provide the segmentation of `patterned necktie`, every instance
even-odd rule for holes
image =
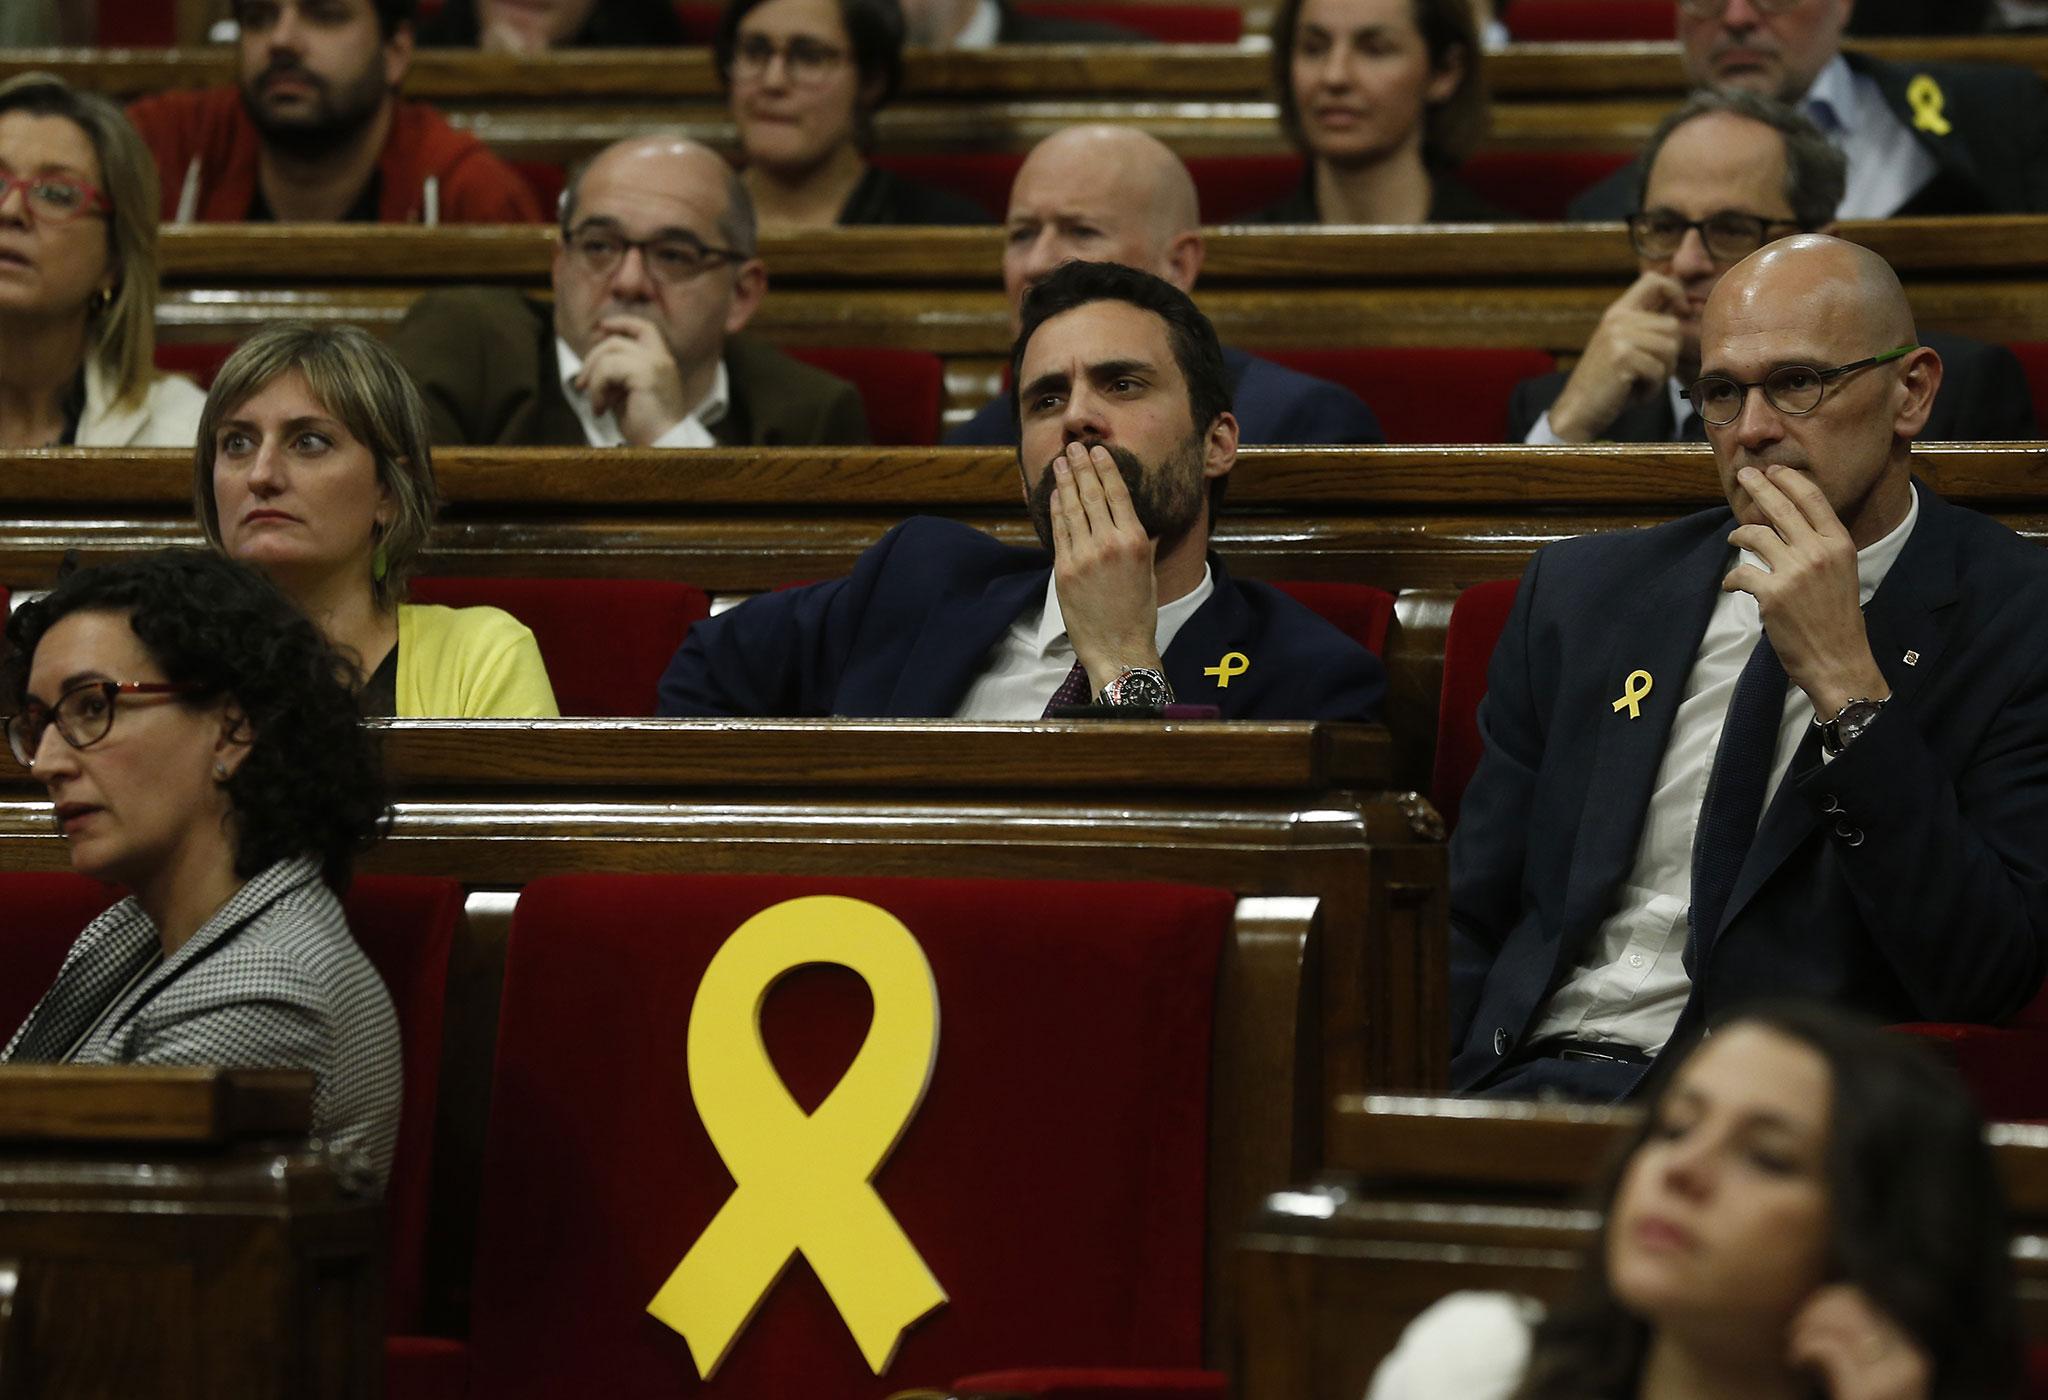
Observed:
[[[1092,696],[1087,670],[1078,659],[1048,701],[1040,717],[1049,717],[1055,709],[1085,705],[1091,700]]]
[[[1716,934],[1731,892],[1759,826],[1774,761],[1788,683],[1787,676],[1766,634],[1761,637],[1740,675],[1726,715],[1693,845],[1689,956],[1707,945]]]

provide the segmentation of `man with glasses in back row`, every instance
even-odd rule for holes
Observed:
[[[1918,215],[2048,212],[2048,86],[2026,67],[1985,64],[1891,62],[1841,49],[1856,0],[1677,0],[1676,35],[1687,81],[1695,89],[1746,89],[1794,107],[1817,125],[1848,159],[1847,185],[1832,216],[1846,220]],[[1568,208],[1574,221],[1625,218],[1642,175],[1638,162],[1584,192]]]
[[[1699,370],[1700,311],[1724,272],[1766,242],[1796,232],[1832,232],[1846,172],[1844,158],[1807,119],[1774,100],[1740,89],[1698,92],[1661,122],[1644,152],[1642,183],[1628,221],[1640,276],[1604,313],[1574,370],[1526,379],[1510,396],[1508,440],[1540,445],[1567,443],[1705,441],[1703,426],[1681,395]],[[2038,434],[2024,372],[2009,350],[1929,330],[1921,340],[1939,353],[1945,366],[1942,385],[1921,440],[2032,440]]]
[[[1703,417],[1728,505],[1648,529],[1596,533],[1547,547],[1529,564],[1492,661],[1479,719],[1485,748],[1451,845],[1453,1086],[1497,1095],[1614,1098],[1632,1092],[1654,1060],[1738,1002],[1764,994],[1824,997],[1894,1021],[1998,1021],[2028,1004],[2048,969],[2048,578],[2048,552],[1914,482],[1912,448],[1944,378],[1941,357],[1921,343],[1893,270],[1871,250],[1823,235],[1799,235],[1768,244],[1722,277],[1703,312],[1699,374],[1687,393]]]
[[[573,177],[563,196],[560,233],[552,264],[553,307],[508,288],[459,288],[429,293],[415,302],[390,344],[421,390],[435,444],[672,447],[851,445],[869,440],[864,410],[855,388],[741,333],[766,294],[767,272],[757,254],[753,206],[736,173],[715,151],[680,137],[647,136],[609,146]]]

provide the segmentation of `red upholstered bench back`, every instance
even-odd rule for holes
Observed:
[[[949,190],[974,201],[998,221],[1006,215],[1012,183],[1024,160],[1025,152],[985,151],[950,151],[946,152],[877,152],[869,158],[873,164],[909,180]]]
[[[1625,165],[1634,157],[1630,151],[1562,151],[1484,150],[1469,158],[1458,173],[1486,201],[1530,221],[1548,222],[1564,219],[1570,200]],[[1663,4],[1668,32],[1670,6]]]
[[[462,893],[455,881],[414,877],[358,876],[344,902],[350,927],[391,993],[400,1026],[404,1068],[403,1115],[385,1202],[388,1267],[387,1316],[393,1331],[417,1326],[448,956],[462,908]],[[50,985],[76,936],[119,898],[121,891],[70,873],[0,873],[0,907],[5,935],[0,941],[0,1023],[10,1037]]]
[[[1462,591],[1455,605],[1445,633],[1445,654],[1430,797],[1449,827],[1455,826],[1463,791],[1479,762],[1483,748],[1476,721],[1477,708],[1486,691],[1488,665],[1515,598],[1519,581],[1487,582]]]
[[[2012,342],[2008,347],[2020,361],[2027,380],[2037,422],[2048,426],[2048,341]]]
[[[1236,8],[1202,4],[1024,3],[1017,6],[1020,11],[1039,16],[1115,24],[1161,42],[1235,44],[1243,35],[1242,13]],[[693,0],[679,0],[676,10],[690,43],[711,45],[716,35],[720,6]]]
[[[1527,42],[1671,41],[1675,34],[1674,9],[1666,0],[1511,0],[1505,18],[1514,41]]]
[[[731,877],[544,878],[526,886],[511,927],[489,1126],[472,1317],[475,1392],[501,1398],[647,1394],[869,1400],[993,1367],[1023,1363],[1197,1367],[1200,1357],[1208,1080],[1213,989],[1235,902],[1227,892],[1154,885]],[[710,957],[747,918],[789,898],[830,893],[875,902],[906,924],[928,957],[941,1008],[937,1059],[923,1105],[873,1179],[877,1192],[951,1299],[907,1333],[887,1374],[873,1377],[807,1262],[792,1262],[732,1346],[712,1384],[699,1385],[686,1342],[643,1310],[734,1190],[732,1177],[698,1121],[688,1086],[686,1037],[693,1001]],[[777,1071],[808,1111],[832,1090],[865,1034],[871,1000],[845,969],[817,965],[789,975],[764,999],[763,1034]]]
[[[1273,586],[1322,617],[1376,656],[1384,656],[1386,639],[1395,610],[1395,596],[1385,590],[1368,585],[1324,582],[1275,582]]]
[[[457,607],[489,605],[508,612],[532,629],[553,685],[559,711],[565,716],[644,717],[655,714],[658,680],[691,625],[709,615],[709,600],[701,590],[682,584],[645,580],[421,577],[409,585],[412,601]]]
[[[1258,353],[1302,372],[1336,382],[1353,391],[1373,409],[1391,444],[1498,443],[1505,438],[1509,399],[1515,385],[1527,378],[1554,370],[1555,359],[1545,351],[1498,348],[1386,347],[1351,349],[1262,349]]]
[[[1302,159],[1294,153],[1272,154],[1190,156],[1184,160],[1198,191],[1202,220],[1208,225],[1228,224],[1288,195],[1302,182]]]
[[[236,347],[236,342],[171,342],[157,341],[154,353],[155,366],[161,371],[183,375],[194,380],[202,389],[209,389],[223,364]]]
[[[901,348],[790,346],[785,351],[793,357],[853,384],[862,397],[872,441],[878,446],[932,446],[938,443],[944,390],[944,362],[936,353]]]

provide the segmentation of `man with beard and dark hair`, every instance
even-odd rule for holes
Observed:
[[[922,517],[903,522],[863,554],[847,578],[755,598],[692,629],[660,683],[660,714],[1028,719],[1089,702],[1151,714],[1168,705],[1213,706],[1224,718],[1372,720],[1385,690],[1380,662],[1333,627],[1269,586],[1235,580],[1208,546],[1214,510],[1236,457],[1238,431],[1215,331],[1184,293],[1156,276],[1114,264],[1073,262],[1048,275],[1028,294],[1012,359],[1020,486],[1043,550],[1017,549],[957,522]]]
[[[413,56],[412,0],[237,0],[239,86],[159,95],[134,102],[127,113],[151,148],[163,186],[161,217],[173,222],[532,222],[543,216],[526,181],[473,136],[453,128],[435,110],[397,97]]]

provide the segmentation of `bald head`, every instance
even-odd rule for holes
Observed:
[[[1735,416],[1721,424],[1707,411],[1708,434],[1731,506],[1743,524],[1768,523],[1768,514],[1750,493],[1749,469],[1795,472],[1817,485],[1858,549],[1874,542],[1903,520],[1910,501],[1910,446],[1924,428],[1943,374],[1938,354],[1917,344],[1910,306],[1895,273],[1879,255],[1859,245],[1824,235],[1798,235],[1767,245],[1728,270],[1707,301],[1702,322],[1700,375],[1734,383],[1720,387]]]
[[[1193,181],[1176,154],[1148,133],[1111,125],[1086,125],[1064,129],[1041,141],[1028,156],[1013,185],[1006,224],[1005,283],[1014,321],[1025,290],[1065,260],[1118,262],[1157,275],[1186,291],[1191,289],[1200,269],[1199,205]]]
[[[561,227],[565,236],[579,221],[587,190],[633,189],[682,200],[711,216],[718,231],[718,244],[751,254],[756,240],[756,224],[752,203],[736,170],[718,151],[681,135],[652,134],[627,138],[606,147],[572,175],[561,200]]]

